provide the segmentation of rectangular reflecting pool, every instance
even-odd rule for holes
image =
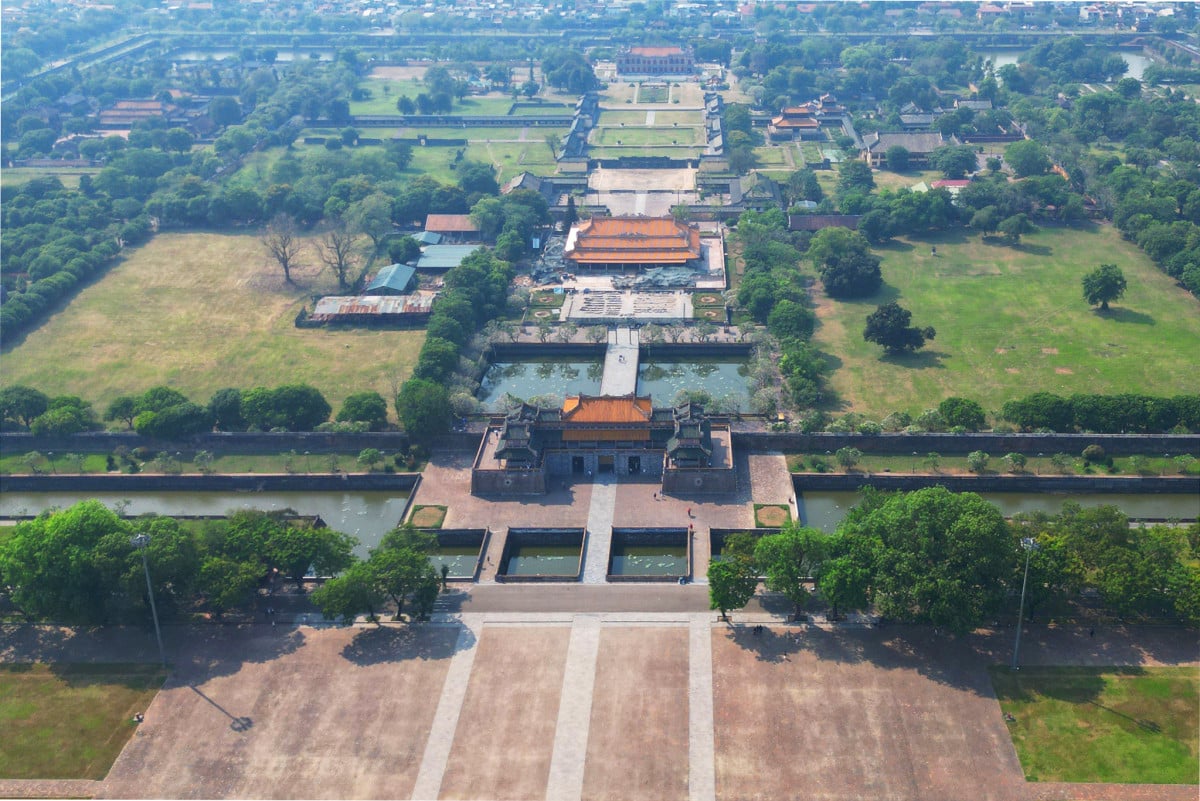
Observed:
[[[441,546],[430,557],[431,562],[439,574],[443,565],[447,566],[449,570],[447,577],[455,579],[468,579],[474,577],[479,555],[479,549],[468,546]]]
[[[666,545],[627,545],[613,548],[611,571],[613,575],[654,576],[675,577],[687,574],[687,550],[685,545],[672,546]]]
[[[516,361],[492,363],[482,379],[478,397],[487,411],[494,412],[503,410],[505,395],[525,400],[540,396],[554,396],[560,401],[568,395],[599,394],[604,362],[600,359],[581,359],[577,357],[535,357]]]
[[[749,369],[747,360],[741,359],[697,357],[684,360],[651,359],[644,357],[639,365],[637,395],[651,395],[656,406],[664,406],[672,403],[677,393],[684,391],[704,391],[715,401],[721,400],[730,410],[747,411],[749,398]]]
[[[580,576],[585,533],[583,529],[563,529],[515,528],[509,530],[501,556],[497,580],[501,582],[576,581]]]
[[[514,546],[510,551],[508,558],[503,567],[503,572],[510,576],[573,576],[578,572],[579,560],[579,549],[571,546],[535,545]]]

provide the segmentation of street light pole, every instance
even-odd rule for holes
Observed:
[[[140,551],[147,585],[147,590],[151,608],[157,643],[161,664],[166,667],[165,653],[161,636],[154,595],[147,562],[146,549],[150,540],[149,535],[141,534],[132,538],[131,542],[136,549]]]
[[[1011,668],[1019,671],[1018,660],[1021,632],[1022,632],[1023,612],[1028,576],[1031,554],[1040,547],[1033,538],[1023,537],[1020,544],[1026,553],[1024,573],[1019,609],[1017,630]]]

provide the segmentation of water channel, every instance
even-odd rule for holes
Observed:
[[[377,545],[385,534],[399,524],[407,501],[407,495],[381,492],[265,492],[243,493],[203,492],[129,492],[125,493],[97,493],[91,496],[110,508],[124,509],[123,514],[133,516],[149,513],[176,516],[222,516],[231,511],[250,509],[269,511],[288,509],[305,516],[318,515],[333,529],[353,536],[360,541],[354,553],[366,558],[368,549]],[[0,517],[35,515],[47,509],[65,508],[84,499],[77,494],[61,493],[6,492],[0,495]]]
[[[517,576],[575,576],[579,573],[581,549],[575,545],[523,544],[510,546],[509,556],[501,571],[504,575]]]
[[[687,544],[674,545],[664,544],[651,544],[649,545],[622,545],[613,547],[612,555],[611,573],[615,575],[642,576],[682,576],[687,574]]]
[[[748,364],[745,359],[707,358],[700,357],[682,361],[643,359],[639,366],[637,389],[639,395],[650,395],[656,406],[664,406],[672,403],[679,392],[684,390],[705,392],[714,399],[727,399],[726,406],[731,410],[745,410],[748,406]]]
[[[984,60],[990,60],[995,71],[1006,65],[1017,64],[1020,57],[1028,51],[1018,48],[987,48],[976,51]],[[1123,77],[1131,77],[1141,80],[1147,67],[1154,63],[1152,59],[1140,51],[1119,50],[1115,52],[1128,64],[1128,70]]]
[[[1067,501],[1075,502],[1084,507],[1115,505],[1131,518],[1168,519],[1190,520],[1200,518],[1200,497],[1184,494],[1091,494],[981,493],[983,498],[997,506],[1006,518],[1019,513],[1040,511],[1050,514],[1057,514]],[[831,533],[860,498],[857,492],[815,492],[804,494],[797,499],[800,509],[800,519],[806,525]]]

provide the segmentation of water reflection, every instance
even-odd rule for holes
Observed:
[[[524,400],[539,396],[564,397],[568,395],[599,393],[604,364],[599,360],[577,361],[553,358],[537,358],[513,362],[497,362],[492,364],[482,379],[479,397],[487,411],[499,411],[503,409],[505,396],[509,395]]]

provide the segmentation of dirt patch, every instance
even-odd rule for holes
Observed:
[[[1060,368],[1055,368],[1055,373],[1063,375],[1069,375],[1073,374],[1073,370],[1066,368],[1058,367]]]
[[[688,686],[688,631],[685,627],[661,628],[602,629],[597,664],[582,798],[586,801],[599,801],[635,798],[674,799],[688,799],[688,743],[689,721]]]
[[[702,304],[715,304],[719,303],[722,299],[718,296],[712,295],[703,295],[698,298],[698,302]]]
[[[410,520],[413,525],[419,528],[437,528],[441,526],[446,516],[446,507],[442,506],[420,506],[415,508]]]
[[[1054,347],[1046,347],[1041,349],[1041,353],[1045,355],[1059,355],[1059,349]]]
[[[534,312],[534,316],[541,319],[545,319],[551,317],[554,313],[550,311],[546,310],[539,310]]]
[[[755,509],[755,515],[756,527],[777,528],[783,526],[790,518],[790,513],[787,507],[780,505],[764,505]]]
[[[1005,368],[1005,372],[1011,374],[1018,374],[1019,370],[1016,368],[1008,367],[1010,368]]]
[[[701,314],[707,318],[715,318],[719,316],[719,312],[708,310],[710,311],[705,311]]]
[[[369,77],[372,78],[390,80],[402,80],[419,79],[423,78],[428,68],[426,64],[417,66],[378,66],[371,70]]]
[[[1008,353],[1008,349],[999,347],[994,349],[994,353],[1001,355]]]

